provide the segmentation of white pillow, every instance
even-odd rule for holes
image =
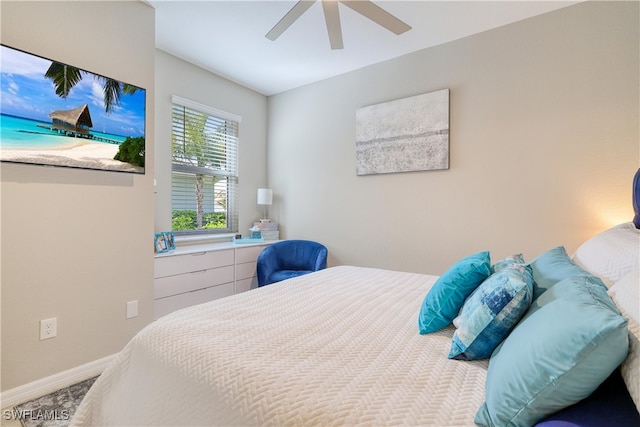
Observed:
[[[617,282],[610,288],[608,292],[618,307],[624,317],[628,318],[629,338],[630,345],[629,354],[621,366],[621,373],[637,409],[640,413],[640,296],[640,269],[636,269]]]
[[[594,236],[582,244],[572,256],[573,261],[581,267],[602,279],[608,288],[631,271],[639,268],[640,260],[640,230],[635,228],[633,222],[628,222],[613,227]]]

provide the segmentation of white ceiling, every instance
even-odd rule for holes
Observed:
[[[412,52],[444,43],[574,4],[579,1],[455,1],[429,1],[373,0],[376,4],[412,26],[411,30],[398,36],[343,5],[338,5],[345,49],[333,51],[330,47],[321,4],[317,2],[274,42],[266,38],[265,34],[296,4],[296,0],[263,0],[259,1],[231,0],[188,1],[146,0],[156,9],[156,47],[185,60],[263,94],[271,95],[377,63]]]

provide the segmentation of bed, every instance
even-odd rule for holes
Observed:
[[[331,268],[177,312],[159,319],[136,336],[98,380],[85,399],[74,420],[79,425],[359,425],[466,425],[482,402],[487,361],[460,363],[441,356],[448,353],[453,329],[448,328],[429,336],[429,346],[417,332],[416,321],[421,299],[437,278],[423,275],[346,266]],[[431,389],[424,384],[439,384]]]
[[[488,263],[487,253],[474,254],[457,263],[440,277],[370,268],[338,266],[175,312],[148,325],[118,354],[89,391],[72,420],[72,426],[176,425],[297,425],[382,425],[437,426],[509,425],[571,426],[592,425],[604,415],[608,425],[639,425],[640,389],[638,270],[640,231],[631,221],[594,236],[569,257],[563,247],[553,248],[527,263],[518,254]],[[497,317],[512,317],[513,324],[489,348],[468,340],[465,314],[478,307],[470,302],[487,297],[500,272],[514,295],[521,313],[497,316],[489,321],[494,333]],[[443,283],[461,273],[460,266],[471,259],[481,258],[483,271],[473,288],[457,296]],[[442,325],[435,325],[427,306],[435,300]],[[589,320],[586,329],[574,321],[584,312]],[[448,304],[455,300],[453,319],[444,315]],[[539,365],[549,347],[555,354]],[[424,325],[435,330],[420,333]],[[486,321],[478,337],[487,331]],[[469,282],[468,269],[462,276]]]

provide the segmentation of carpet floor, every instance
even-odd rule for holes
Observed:
[[[67,427],[84,396],[97,378],[97,376],[41,397],[16,406],[13,410],[21,422],[24,427]]]

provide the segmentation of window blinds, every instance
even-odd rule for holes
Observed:
[[[215,226],[205,223],[197,223],[196,232],[237,231],[238,134],[240,117],[178,97],[172,97],[172,212],[190,210],[200,213],[200,217],[213,213],[225,213],[226,225],[222,227],[219,223]],[[179,225],[174,221],[173,226],[174,231],[190,231],[182,221]]]

